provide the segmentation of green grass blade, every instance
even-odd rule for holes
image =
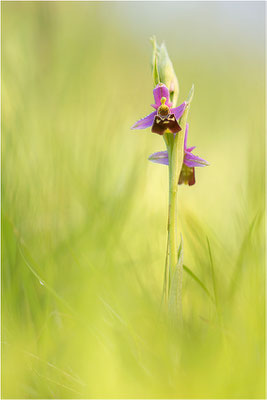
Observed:
[[[180,321],[182,318],[182,281],[183,259],[183,244],[182,239],[181,237],[180,247],[179,245],[178,254],[178,260],[174,271],[172,277],[171,275],[171,280],[169,300],[169,310],[171,314],[173,319],[175,320],[179,319]]]
[[[214,301],[214,299],[210,292],[204,284],[196,274],[189,268],[185,265],[183,265],[183,268],[186,273],[200,286],[212,301],[213,303]]]

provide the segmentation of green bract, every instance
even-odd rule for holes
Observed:
[[[164,42],[159,46],[156,41],[156,37],[152,37],[151,40],[153,46],[152,65],[152,72],[154,84],[155,87],[159,83],[164,83],[169,90],[170,94],[170,100],[175,107],[178,98],[179,92],[179,85],[172,63],[168,54],[167,49]]]

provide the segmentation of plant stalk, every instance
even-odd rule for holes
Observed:
[[[168,240],[166,254],[164,280],[164,285],[163,289],[165,301],[168,302],[172,278],[176,268],[178,260],[177,220],[178,198],[178,183],[183,163],[184,155],[184,144],[186,124],[189,108],[194,92],[194,87],[193,85],[187,100],[187,106],[179,122],[182,129],[174,136],[171,132],[163,134],[168,153],[169,165],[169,196],[168,219]]]

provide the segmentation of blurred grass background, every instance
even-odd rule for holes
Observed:
[[[2,363],[2,398],[265,398],[264,378],[265,338],[264,291],[265,287],[264,256],[264,106],[264,2],[2,2]],[[130,132],[130,127],[138,119],[152,111],[152,82],[150,70],[151,46],[148,39],[154,34],[165,41],[180,82],[180,103],[185,99],[193,82],[195,94],[189,117],[189,145],[197,145],[196,153],[210,162],[210,167],[196,170],[197,185],[180,187],[179,222],[184,240],[184,262],[205,284],[212,298],[185,272],[183,283],[184,330],[180,331],[159,314],[165,259],[168,179],[166,168],[148,162],[147,158],[152,152],[164,149],[163,139],[146,131]]]

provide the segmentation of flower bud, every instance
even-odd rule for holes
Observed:
[[[152,70],[152,75],[154,87],[158,85],[161,81],[160,80],[158,69],[158,60],[159,48],[157,44],[155,36],[152,36],[150,40],[152,44],[153,48],[152,59],[152,66],[151,64]]]
[[[152,71],[154,86],[155,86],[159,83],[164,83],[169,90],[170,94],[170,99],[174,108],[177,102],[179,91],[179,87],[178,80],[174,71],[173,66],[168,54],[165,44],[163,42],[160,47],[157,45],[156,38],[152,36],[151,41],[153,46],[152,65]]]
[[[161,82],[165,84],[168,88],[170,93],[170,100],[173,104],[174,108],[175,107],[178,97],[179,91],[179,87],[178,80],[174,71],[174,69],[172,63],[168,54],[167,49],[164,43],[162,43],[159,50],[158,59],[158,67],[159,75]]]

